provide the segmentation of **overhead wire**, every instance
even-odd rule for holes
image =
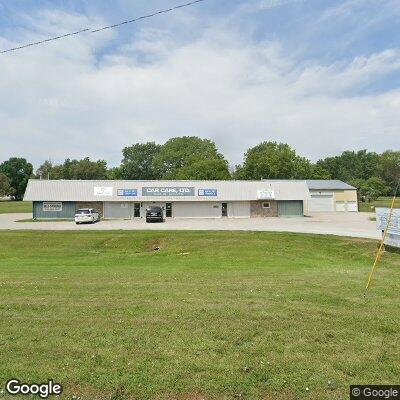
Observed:
[[[145,15],[132,19],[120,22],[115,24],[102,27],[94,29],[88,27],[77,31],[59,35],[52,37],[18,46],[4,50],[0,50],[0,54],[8,53],[20,50],[26,48],[41,45],[50,42],[59,40],[67,37],[76,36],[83,33],[87,32],[91,33],[95,33],[106,30],[115,28],[132,23],[142,20],[154,17],[158,15],[169,13],[179,9],[192,6],[198,3],[202,3],[208,0],[194,0],[189,2],[175,6],[170,8],[157,11],[150,14]]]

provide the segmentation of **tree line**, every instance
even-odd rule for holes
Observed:
[[[123,149],[121,165],[109,169],[105,160],[92,160],[87,157],[80,160],[72,160],[68,158],[61,164],[54,164],[47,159],[35,172],[32,165],[26,159],[14,157],[0,164],[0,196],[11,196],[17,200],[22,199],[29,178],[46,179],[109,180],[227,180],[294,179],[340,179],[358,188],[361,199],[373,200],[378,197],[390,194],[400,178],[400,151],[388,150],[380,154],[365,150],[344,152],[340,155],[319,160],[315,163],[299,155],[287,144],[268,141],[263,142],[247,150],[242,164],[230,168],[227,160],[218,150],[214,141],[190,136],[172,138],[162,145],[152,142],[134,144]]]

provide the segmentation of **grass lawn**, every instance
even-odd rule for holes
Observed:
[[[392,197],[381,197],[376,200],[372,202],[359,202],[359,211],[364,212],[375,212],[375,207],[391,207]],[[400,208],[400,198],[397,198],[395,205],[396,208]]]
[[[32,213],[32,203],[30,202],[16,201],[0,201],[0,214],[13,213]]]
[[[9,378],[16,377],[25,382],[43,381],[51,378],[65,386],[63,398],[78,396],[82,399],[285,399],[348,399],[349,384],[366,383],[399,383],[400,361],[400,254],[384,254],[367,299],[362,299],[363,289],[370,269],[377,243],[370,240],[299,234],[252,232],[66,232],[4,231],[0,233],[0,387]]]

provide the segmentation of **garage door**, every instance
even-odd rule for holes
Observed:
[[[278,201],[278,215],[281,216],[303,216],[303,201]]]
[[[350,212],[358,212],[358,206],[357,202],[348,202],[347,205],[347,210]]]
[[[105,203],[104,204],[104,218],[115,219],[128,219],[133,217],[134,213],[134,203],[114,202],[107,202]]]
[[[346,210],[346,206],[344,201],[337,201],[336,204],[336,211],[339,212],[345,212]]]
[[[333,212],[334,210],[333,195],[328,195],[324,196],[320,195],[311,195],[311,199],[309,201],[309,207],[308,211],[311,212]]]

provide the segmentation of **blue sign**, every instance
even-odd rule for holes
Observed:
[[[130,197],[136,197],[137,195],[137,189],[118,189],[117,192],[117,196]]]
[[[218,192],[217,189],[199,189],[198,192],[198,196],[203,197],[214,197],[218,196]]]

